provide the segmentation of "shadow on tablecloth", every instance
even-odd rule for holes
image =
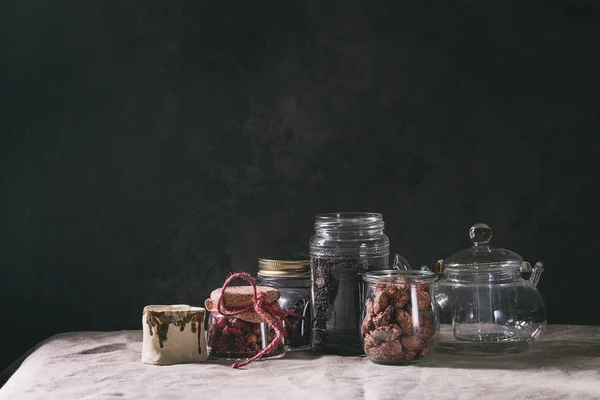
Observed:
[[[590,363],[598,363],[595,359],[600,358],[600,340],[554,340],[538,342],[529,352],[516,355],[494,356],[479,357],[475,356],[461,356],[438,353],[434,355],[430,361],[422,365],[423,367],[434,368],[500,369],[515,370],[550,367],[577,369],[585,369],[587,364],[584,360],[589,359]]]

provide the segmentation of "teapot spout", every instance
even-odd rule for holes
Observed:
[[[524,267],[525,270],[529,269],[530,273],[531,271],[531,275],[529,278],[528,282],[534,286],[535,287],[536,287],[542,274],[544,270],[542,262],[537,262],[533,268],[532,268],[530,264],[526,262],[522,264],[527,264],[528,268]]]

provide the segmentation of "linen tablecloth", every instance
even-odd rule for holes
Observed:
[[[600,327],[572,326],[549,326],[542,340],[530,352],[520,355],[480,358],[452,356],[437,354],[427,364],[416,366],[387,366],[377,365],[362,357],[317,356],[311,353],[290,353],[281,359],[256,362],[237,370],[232,369],[229,362],[216,361],[200,364],[154,366],[141,363],[141,331],[67,333],[54,336],[44,342],[28,357],[0,391],[0,400],[15,399],[104,399],[111,398],[152,399],[303,399],[510,399],[600,399]]]

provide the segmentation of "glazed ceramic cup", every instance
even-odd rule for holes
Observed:
[[[206,361],[208,357],[206,345],[205,328],[204,324],[206,312],[205,308],[186,305],[149,305],[144,308],[142,320],[143,331],[142,362],[149,364],[167,365],[172,364],[201,362]]]

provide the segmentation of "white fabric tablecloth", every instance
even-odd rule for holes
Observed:
[[[469,358],[437,354],[426,364],[418,366],[380,366],[360,357],[317,356],[311,353],[292,353],[281,359],[256,362],[235,371],[226,362],[213,361],[203,364],[153,366],[140,363],[142,331],[102,332],[83,332],[60,334],[45,341],[28,357],[0,391],[0,399],[94,399],[117,398],[145,399],[303,399],[437,399],[600,399],[600,327],[568,326],[549,326],[541,342],[530,352],[516,356],[485,358]]]

